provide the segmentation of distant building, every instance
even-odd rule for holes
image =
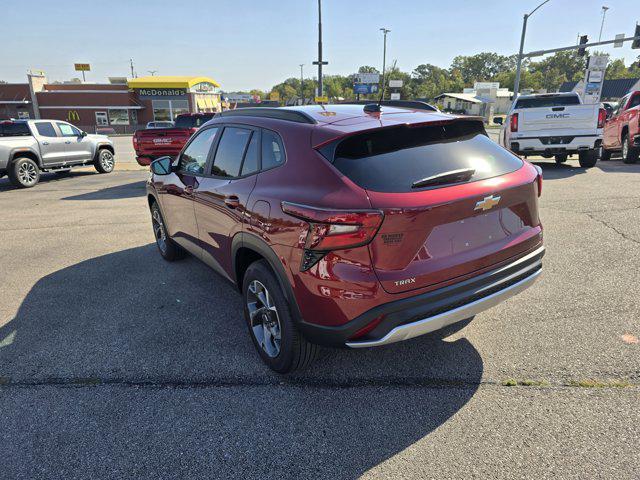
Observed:
[[[601,101],[614,102],[619,100],[627,94],[632,91],[640,90],[640,78],[629,78],[625,79],[610,79],[603,82]],[[584,80],[565,82],[559,87],[559,92],[574,92],[581,93],[584,88]]]
[[[514,93],[505,88],[500,88],[499,82],[476,82],[473,88],[465,88],[462,93],[444,93],[435,97],[435,101],[441,108],[445,110],[473,115],[487,116],[492,109],[493,114],[502,114],[507,113],[511,105],[511,98]]]

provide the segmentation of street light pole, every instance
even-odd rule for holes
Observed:
[[[318,89],[317,96],[322,97],[323,95],[323,85],[322,66],[328,64],[328,62],[322,60],[322,32],[321,9],[321,0],[318,0],[318,51],[318,60],[311,63],[318,66]]]
[[[304,94],[303,75],[303,68],[304,64],[300,64],[300,90],[301,104],[304,105]]]
[[[385,81],[386,61],[386,46],[387,34],[391,31],[388,29],[384,28],[380,28],[380,31],[382,31],[384,40],[383,41],[383,53],[382,76],[382,83],[381,87],[382,95],[381,99],[384,100],[383,96],[384,96]]]
[[[605,21],[606,13],[609,8],[610,7],[604,6],[602,6],[602,21],[598,39],[598,42],[600,42],[602,36],[604,23]]]
[[[524,44],[527,24],[528,18],[536,12],[540,8],[550,0],[545,0],[529,13],[524,15],[523,22],[519,52],[517,62],[516,75],[514,85],[514,97],[517,98],[519,91],[521,75],[521,71],[523,55]]]

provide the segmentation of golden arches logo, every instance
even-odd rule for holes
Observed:
[[[80,119],[79,112],[78,114],[77,110],[69,110],[67,116],[67,121],[71,122],[74,121],[79,121]]]

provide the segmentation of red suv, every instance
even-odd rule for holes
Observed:
[[[168,157],[154,161],[148,185],[148,199],[158,250],[166,260],[176,260],[186,251],[201,259],[241,289],[249,332],[262,359],[274,370],[285,373],[308,365],[318,353],[318,345],[358,348],[383,345],[415,337],[469,318],[530,286],[541,273],[542,227],[537,213],[542,184],[541,171],[488,139],[481,119],[401,108],[380,107],[375,104],[229,110],[206,124],[193,136],[175,161]]]

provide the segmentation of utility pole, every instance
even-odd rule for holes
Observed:
[[[386,46],[387,34],[391,31],[388,29],[384,28],[380,28],[380,29],[383,33],[384,38],[383,43],[383,53],[382,76],[382,82],[381,89],[382,95],[381,99],[384,100],[385,79],[386,63]]]
[[[303,68],[304,64],[300,64],[300,90],[301,104],[304,105],[304,93],[303,74]]]
[[[130,59],[130,63],[131,75],[132,78],[135,78],[134,70],[134,66],[133,61],[134,60]]]
[[[537,10],[550,0],[546,0],[540,4],[533,10],[528,14],[524,14],[522,31],[521,35],[521,39],[517,63],[516,76],[514,84],[514,98],[517,98],[519,91],[520,82],[521,74],[521,67],[523,56],[524,43],[525,39],[527,23],[529,17],[534,14]]]
[[[158,70],[148,70],[148,73],[152,74],[151,75],[151,76],[155,76],[155,72],[156,74]]]
[[[318,60],[313,62],[313,64],[318,66],[318,91],[317,96],[322,97],[323,95],[323,83],[322,66],[329,63],[322,60],[322,32],[321,9],[321,0],[318,0]]]
[[[602,21],[598,39],[598,42],[600,42],[602,36],[604,23],[605,21],[606,13],[609,8],[610,7],[604,6],[602,6]]]

